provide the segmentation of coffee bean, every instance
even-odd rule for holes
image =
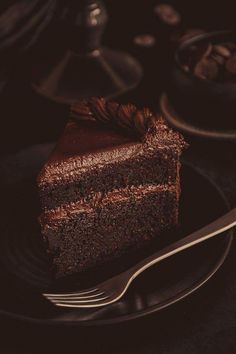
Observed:
[[[223,56],[219,55],[218,54],[213,52],[210,57],[220,65],[221,65],[221,66],[225,64],[225,58]]]
[[[136,45],[141,47],[150,48],[154,46],[156,42],[156,40],[154,36],[149,34],[143,34],[135,36],[134,41],[134,42]]]
[[[204,43],[200,46],[199,44],[198,49],[198,55],[201,55],[201,57],[206,57],[210,55],[212,51],[212,47],[213,48],[211,43]]]
[[[231,56],[227,61],[225,66],[227,71],[229,71],[227,72],[235,76],[236,74],[236,54],[235,54]]]
[[[195,76],[203,79],[212,80],[216,79],[217,76],[219,71],[218,66],[216,62],[209,58],[204,58],[199,62],[198,62],[194,69],[194,72]]]
[[[226,47],[225,47],[222,45],[214,45],[213,48],[214,52],[223,57],[228,58],[229,58],[231,54],[230,50]]]
[[[208,57],[211,54],[212,50],[212,45],[213,44],[209,43],[204,42],[206,43],[201,43],[201,44],[197,46],[193,46],[191,47],[192,57],[192,62],[195,64],[200,61],[204,58]]]
[[[207,43],[201,43],[201,45],[197,46],[196,45],[192,45],[181,52],[181,54],[180,59],[182,64],[186,66],[189,66],[190,70],[193,70],[197,63],[203,59],[203,58],[208,56],[211,52],[212,47],[211,44]]]
[[[171,5],[167,4],[158,4],[154,9],[155,14],[159,17],[160,20],[166,24],[171,26],[175,26],[179,24],[181,21],[181,17],[180,15]]]

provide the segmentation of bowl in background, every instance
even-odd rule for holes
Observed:
[[[204,79],[198,77],[192,72],[184,69],[181,59],[182,53],[192,46],[197,46],[209,42],[213,44],[218,44],[226,42],[232,42],[236,44],[236,32],[232,31],[219,31],[202,34],[193,37],[180,44],[175,53],[173,69],[170,75],[167,87],[167,92],[168,98],[175,110],[186,122],[203,127],[213,129],[236,129],[236,82],[221,82]]]

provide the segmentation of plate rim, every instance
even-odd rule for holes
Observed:
[[[35,318],[31,316],[27,316],[0,309],[0,316],[26,323],[38,325],[42,325],[64,327],[94,327],[106,325],[112,325],[131,321],[145,317],[162,310],[184,299],[196,291],[211,279],[221,267],[226,259],[230,251],[233,239],[233,230],[227,230],[225,237],[225,244],[219,258],[210,271],[202,279],[198,281],[192,286],[186,290],[183,291],[179,294],[174,296],[172,300],[166,301],[159,305],[154,305],[142,310],[130,314],[113,317],[106,319],[85,320],[81,321],[77,320],[67,320],[48,318],[47,319]],[[185,161],[182,164],[189,167],[211,184],[222,200],[225,210],[230,210],[230,205],[225,195],[218,185],[208,176],[190,163]]]
[[[168,98],[167,94],[164,92],[161,96],[159,101],[160,109],[162,113],[170,125],[184,133],[193,136],[208,139],[214,140],[229,141],[236,141],[236,130],[231,130],[219,131],[202,128],[188,122],[179,116],[179,115],[175,110]]]

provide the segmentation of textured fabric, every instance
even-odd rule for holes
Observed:
[[[41,34],[49,25],[55,15],[57,4],[57,0],[49,0],[45,1],[37,0],[24,0],[14,1],[11,0],[5,1],[0,5],[0,95],[3,90],[15,65],[18,62],[17,55],[30,48],[39,38]]]
[[[34,43],[37,39],[41,31],[43,31],[52,19],[56,8],[57,2],[56,0],[49,0],[45,1],[35,0],[22,0],[18,1],[9,1],[9,6],[5,6],[0,13],[0,50],[8,49],[11,47],[19,47],[19,51],[27,48]]]

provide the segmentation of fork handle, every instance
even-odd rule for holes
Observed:
[[[204,241],[213,237],[227,230],[236,226],[236,207],[213,222],[204,227],[181,239],[173,243],[143,260],[138,263],[128,271],[129,275],[130,275],[132,280],[148,268],[161,261],[167,258],[184,250]]]

